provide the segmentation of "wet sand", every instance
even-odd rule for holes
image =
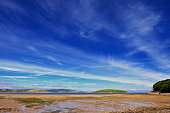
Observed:
[[[4,98],[6,99],[0,99],[0,113],[8,113],[6,112],[15,113],[23,113],[27,112],[27,113],[31,112],[29,113],[33,113],[36,111],[34,109],[30,108],[26,108],[25,105],[17,102],[12,99],[7,98],[9,99]]]
[[[5,96],[5,98],[4,99],[0,99],[0,108],[1,112],[4,112],[7,107],[8,112],[11,113],[15,112],[16,113],[25,113],[23,112],[30,113],[69,113],[67,112],[74,113],[112,113],[116,112],[121,113],[119,112],[130,113],[139,113],[137,112],[144,113],[156,113],[154,112],[163,113],[169,113],[170,111],[170,95],[168,94],[160,94],[162,95],[154,94],[116,94],[112,95],[0,95],[1,96]],[[15,100],[14,98],[39,98],[45,101],[53,101],[53,103],[46,105],[48,104],[29,103],[23,103]]]

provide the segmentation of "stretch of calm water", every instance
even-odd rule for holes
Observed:
[[[104,95],[117,94],[137,94],[135,93],[0,93],[0,94],[5,95],[14,95],[12,94],[19,95]]]

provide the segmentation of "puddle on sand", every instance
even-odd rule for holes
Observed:
[[[21,108],[22,111],[25,111],[26,109],[26,105],[23,105]]]
[[[140,107],[153,107],[157,106],[157,105],[150,102],[142,102],[128,101],[117,101],[115,102],[122,103],[124,104],[121,104],[118,108],[123,110],[130,109],[134,109]]]
[[[85,110],[90,111],[94,111],[98,112],[103,111],[111,112],[112,111],[114,112],[122,110],[130,109],[134,109],[138,107],[146,106],[148,107],[155,106],[157,105],[152,103],[146,102],[145,103],[143,102],[125,101],[112,101],[108,100],[108,103],[106,100],[103,102],[99,100],[70,100],[68,101],[60,102],[56,102],[52,105],[46,105],[43,107],[37,109],[37,110],[39,113],[48,112],[53,112],[58,113],[56,112],[62,113],[66,113],[70,112],[75,113],[77,109]],[[109,105],[117,105],[119,106],[112,107],[106,106],[106,104]],[[92,104],[88,105],[88,102],[93,103],[94,103],[94,105]],[[95,105],[95,103],[98,103],[98,105]],[[81,104],[77,103],[80,102],[81,102]]]

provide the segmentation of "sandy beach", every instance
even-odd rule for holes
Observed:
[[[168,94],[159,94],[161,95],[155,94],[116,94],[112,95],[0,95],[1,99],[0,100],[0,109],[2,113],[7,113],[5,112],[14,113],[69,113],[121,113],[135,113],[139,112],[144,113],[156,113],[154,112],[161,113],[166,113],[170,112],[170,95]]]

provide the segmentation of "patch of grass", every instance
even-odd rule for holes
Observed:
[[[24,103],[28,104],[37,103],[40,105],[48,104],[52,104],[53,101],[51,100],[46,101],[39,98],[14,98],[14,100]]]
[[[27,105],[24,107],[33,107],[33,105]]]
[[[63,97],[55,98],[55,101],[59,102],[63,101],[74,100],[107,100],[120,99],[125,98],[123,97],[108,96],[95,96],[97,97],[91,96],[81,96],[83,97],[80,96],[78,97]]]
[[[93,100],[91,99],[96,100],[102,98],[100,97],[66,97],[64,98],[60,98],[56,99],[58,102],[61,101],[74,100]]]
[[[4,99],[6,97],[4,96],[0,96],[0,99]]]

